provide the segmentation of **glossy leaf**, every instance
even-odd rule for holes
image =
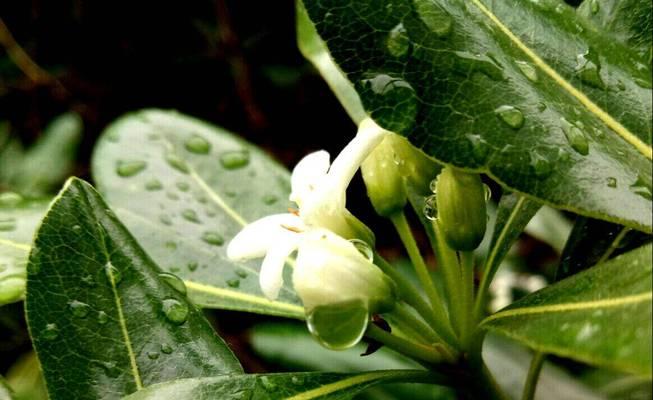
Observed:
[[[651,245],[647,245],[589,269],[525,297],[503,310],[485,319],[481,326],[513,338],[539,351],[550,353],[649,377],[653,360],[651,344],[651,274],[652,264]]]
[[[322,1],[304,0],[306,10],[337,63],[357,89],[366,111],[385,128],[404,134],[415,145],[440,161],[464,168],[485,172],[507,187],[559,208],[651,232],[651,66],[638,52],[613,39],[611,34],[586,27],[587,22],[576,17],[575,9],[558,0],[527,2],[519,0],[497,1],[472,0],[461,2],[444,0]]]
[[[47,209],[48,201],[42,200],[26,200],[13,193],[7,192],[0,195],[0,305],[17,301],[23,298],[25,284],[27,260],[35,231]]]
[[[350,399],[363,390],[383,382],[402,381],[428,381],[429,377],[427,372],[421,371],[396,371],[377,371],[358,374],[312,373],[298,373],[222,376],[210,378],[179,380],[153,386],[125,398],[125,400],[144,400],[167,399],[185,400],[204,399],[231,399],[308,400],[312,399],[331,400],[345,400]]]
[[[226,246],[233,236],[247,223],[270,214],[288,211],[289,173],[261,150],[224,130],[179,113],[156,110],[145,110],[124,116],[108,127],[99,141],[93,157],[93,173],[99,190],[146,251],[161,268],[178,275],[185,280],[190,298],[197,304],[206,307],[231,309],[299,318],[303,318],[303,309],[289,284],[283,286],[278,301],[268,301],[259,289],[258,269],[261,261],[233,262],[226,258]]]
[[[160,277],[161,272],[109,209],[97,192],[87,183],[74,178],[69,180],[53,203],[35,237],[35,246],[30,254],[26,300],[26,314],[34,346],[40,360],[50,399],[103,399],[118,398],[153,384],[174,379],[211,376],[242,371],[239,363],[202,315],[179,291]]]

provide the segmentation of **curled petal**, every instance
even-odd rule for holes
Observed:
[[[301,203],[313,189],[319,185],[319,181],[326,175],[330,165],[330,157],[328,152],[321,150],[307,155],[297,164],[293,170],[291,177],[291,184],[292,192],[290,196],[290,200],[295,202],[301,207]]]
[[[296,237],[292,240],[280,242],[275,246],[270,248],[265,257],[261,267],[259,279],[260,286],[263,293],[268,299],[272,300],[276,299],[283,284],[283,268],[288,257],[296,248],[298,243],[298,238]]]
[[[227,258],[237,261],[263,257],[268,251],[279,243],[292,242],[296,240],[297,232],[305,229],[304,223],[298,216],[288,213],[267,216],[251,223],[246,226],[232,239],[227,248]]]

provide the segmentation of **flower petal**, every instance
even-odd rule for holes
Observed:
[[[297,234],[294,238],[279,243],[275,246],[269,249],[265,257],[261,267],[259,279],[260,286],[263,293],[268,299],[272,300],[276,299],[283,284],[283,268],[288,257],[297,247],[299,239]]]
[[[290,200],[295,202],[299,205],[306,197],[319,183],[320,180],[326,175],[330,165],[330,156],[328,152],[321,150],[307,155],[297,164],[293,170],[291,177],[291,184],[292,192],[290,196]]]
[[[264,217],[247,225],[232,239],[227,248],[227,257],[232,260],[237,261],[263,257],[268,251],[279,243],[296,240],[297,233],[287,228],[303,231],[305,229],[305,225],[299,217],[293,214],[286,213],[284,214],[277,214]]]

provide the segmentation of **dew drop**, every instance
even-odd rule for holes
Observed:
[[[88,304],[81,302],[77,300],[74,300],[68,303],[68,305],[69,309],[74,316],[78,318],[86,318],[88,315],[90,311],[90,307]]]
[[[173,348],[171,345],[167,344],[163,343],[165,344],[161,344],[161,352],[165,354],[170,354],[173,352]]]
[[[429,188],[432,193],[435,194],[437,193],[437,178],[431,180],[429,184]]]
[[[260,382],[263,388],[268,391],[272,391],[272,390],[276,389],[277,385],[276,384],[272,382],[270,378],[266,376],[261,376],[260,378]]]
[[[23,197],[17,193],[11,192],[0,193],[0,207],[14,207],[18,205],[19,203],[23,201]]]
[[[487,159],[488,151],[489,153],[489,148],[486,141],[479,135],[475,134],[469,134],[465,136],[471,145],[472,155],[477,162],[482,163]]]
[[[188,316],[189,310],[187,305],[177,300],[172,298],[162,300],[162,310],[166,318],[173,324],[180,325],[186,322]]]
[[[183,192],[187,192],[190,188],[190,185],[186,182],[180,181],[175,184],[175,185],[179,190]]]
[[[214,231],[207,231],[202,234],[202,235],[201,239],[208,244],[216,246],[220,246],[224,244],[224,238],[218,233]]]
[[[530,151],[530,164],[538,178],[544,178],[548,176],[552,173],[553,168],[551,162],[543,155],[536,151]]]
[[[589,143],[587,138],[581,129],[577,126],[571,123],[565,119],[561,118],[562,129],[566,137],[568,142],[573,149],[578,153],[582,155],[587,155],[589,152]]]
[[[181,214],[183,218],[190,222],[196,223],[200,223],[199,217],[195,211],[191,209],[184,209]]]
[[[537,108],[539,112],[543,112],[544,111],[548,108],[546,104],[542,102],[540,102],[537,104]]]
[[[373,110],[371,116],[376,121],[383,127],[394,132],[402,133],[407,131],[414,125],[418,107],[417,97],[414,89],[408,82],[400,78],[394,77],[387,74],[366,74],[364,78],[358,84],[364,103],[368,109]]]
[[[119,176],[124,177],[131,177],[136,175],[142,171],[147,167],[147,163],[144,161],[125,161],[121,160],[116,162],[116,172]]]
[[[491,189],[487,184],[483,184],[484,193],[485,201],[488,202],[492,197],[492,193]]]
[[[97,315],[97,322],[102,325],[106,324],[108,321],[108,316],[106,312],[102,311],[99,311]]]
[[[469,75],[476,72],[481,73],[489,78],[493,80],[500,81],[505,79],[502,67],[491,57],[486,55],[477,54],[461,51],[455,51],[456,59],[454,67],[460,73],[464,75]]]
[[[225,169],[232,170],[243,168],[249,164],[250,156],[248,150],[236,150],[234,151],[229,151],[225,152],[220,155],[220,163]]]
[[[437,219],[437,203],[436,199],[437,199],[436,195],[431,195],[433,196],[428,196],[425,200],[425,204],[423,208],[423,213],[425,217],[429,220],[433,221]]]
[[[4,218],[0,219],[0,232],[5,232],[12,231],[16,229],[16,222],[15,218]]]
[[[372,262],[374,258],[374,253],[372,249],[366,242],[359,239],[351,239],[348,241],[354,245],[354,246],[358,251],[360,253],[369,261]]]
[[[248,276],[247,272],[241,270],[237,270],[239,271],[236,271],[236,273],[239,277],[243,279],[247,277]]]
[[[600,74],[600,64],[597,56],[588,50],[587,52],[577,55],[577,64],[575,68],[575,71],[583,82],[589,85],[597,88],[604,89],[605,85]]]
[[[409,50],[410,46],[410,42],[405,28],[402,23],[400,23],[396,26],[389,32],[386,44],[388,51],[392,56],[399,58],[405,56]]]
[[[196,262],[189,262],[187,265],[187,269],[191,272],[196,271],[198,267],[198,263]]]
[[[653,88],[651,80],[645,79],[638,77],[634,77],[633,80],[638,86],[645,89],[649,89]]]
[[[170,250],[176,250],[177,248],[177,244],[173,241],[168,241],[164,243],[165,248],[166,248]]]
[[[54,323],[48,323],[45,328],[42,334],[43,339],[47,341],[52,341],[58,338],[59,332],[58,326]]]
[[[147,353],[147,357],[151,360],[155,360],[159,358],[159,353],[155,351],[148,351]]]
[[[158,277],[175,290],[183,295],[186,295],[187,291],[185,284],[182,279],[175,275],[167,272],[159,273]]]
[[[630,187],[633,192],[638,195],[648,200],[653,200],[652,190],[649,181],[640,174],[634,184],[633,183]]]
[[[150,179],[152,180],[148,180],[145,184],[145,189],[148,191],[157,191],[162,189],[163,187],[162,183],[157,179]]]
[[[240,280],[238,279],[230,279],[226,281],[227,285],[232,288],[238,288],[240,285]]]
[[[308,329],[321,345],[332,350],[342,350],[352,347],[360,341],[367,327],[369,320],[368,310],[362,300],[359,299],[350,301],[315,307],[308,313],[306,318]]]
[[[443,38],[450,34],[452,30],[453,21],[450,15],[434,2],[429,0],[414,0],[415,9],[424,25],[438,37]]]
[[[537,82],[538,80],[538,75],[536,69],[529,63],[525,61],[516,61],[516,64],[520,70],[527,78],[528,79],[533,82]]]
[[[111,262],[107,262],[104,269],[105,270],[105,274],[110,283],[114,284],[112,285],[117,285],[121,282],[122,278],[122,274]]]
[[[94,287],[96,284],[95,280],[92,275],[89,274],[82,277],[81,278],[82,283],[86,286],[89,287]]]
[[[172,220],[170,216],[165,214],[161,214],[160,216],[159,214],[159,221],[163,224],[167,226],[173,225],[172,224]]]
[[[74,224],[72,228],[73,232],[74,232],[78,234],[81,232],[82,228],[81,226],[76,224],[75,226]]]
[[[186,140],[185,145],[186,150],[192,153],[205,155],[209,153],[211,149],[211,144],[203,137],[199,135],[195,134]]]
[[[179,200],[179,195],[176,193],[172,192],[168,192],[167,191],[166,196],[168,199],[176,201]]]
[[[263,196],[263,203],[267,205],[271,205],[275,204],[278,200],[278,197],[272,194],[265,194],[267,195]]]
[[[494,111],[500,119],[513,129],[518,129],[522,127],[524,123],[524,117],[521,111],[517,108],[513,106],[509,105],[503,105],[494,110]]]
[[[168,164],[173,168],[185,174],[189,173],[190,170],[186,161],[179,157],[176,153],[172,151],[165,152],[165,159]]]
[[[608,177],[607,180],[607,186],[611,188],[616,188],[617,186],[617,179],[613,177]]]

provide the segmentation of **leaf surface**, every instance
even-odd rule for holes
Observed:
[[[646,245],[577,274],[523,298],[501,311],[485,319],[480,326],[513,338],[537,350],[650,377],[653,360],[651,342],[651,276],[652,264],[651,245]]]
[[[226,258],[226,245],[247,223],[270,214],[288,212],[289,176],[287,171],[258,148],[222,129],[178,113],[155,110],[145,110],[123,116],[108,127],[100,139],[93,156],[93,174],[99,190],[146,251],[160,267],[184,278],[192,301],[203,307],[231,309],[299,318],[303,318],[303,310],[295,293],[288,284],[283,287],[277,301],[268,301],[260,291],[258,279],[260,259],[249,262],[233,262]]]
[[[440,161],[463,168],[486,173],[507,187],[555,207],[651,232],[651,65],[637,51],[612,38],[610,33],[588,28],[589,22],[576,16],[575,10],[559,0],[531,2],[516,0],[495,1],[407,0],[359,1],[343,0],[328,2],[305,0],[306,10],[337,64],[354,85],[367,112],[384,127],[407,136],[412,143]]]
[[[237,359],[215,333],[203,316],[185,297],[181,288],[168,278],[164,281],[161,272],[109,209],[97,192],[87,183],[73,177],[65,186],[50,208],[36,236],[34,248],[30,254],[26,300],[26,315],[33,343],[41,363],[50,399],[112,399],[121,397],[153,384],[174,379],[211,376],[242,371]]]

